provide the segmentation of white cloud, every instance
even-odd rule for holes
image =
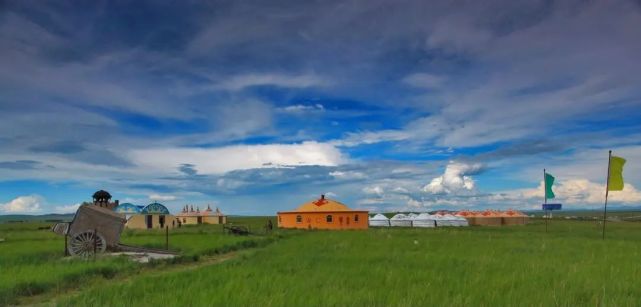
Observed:
[[[300,114],[302,113],[318,111],[321,112],[325,111],[325,107],[321,104],[307,105],[299,104],[295,104],[297,105],[290,105],[285,107],[279,108],[277,108],[277,111],[288,113],[296,113]]]
[[[348,133],[344,139],[332,141],[332,144],[339,146],[344,146],[349,147],[356,146],[364,144],[373,144],[382,142],[397,141],[401,141],[410,138],[411,134],[407,132],[398,130],[383,130],[379,131],[372,131],[352,133]]]
[[[569,180],[559,181],[552,187],[556,197],[551,202],[560,202],[567,205],[579,207],[589,205],[603,205],[605,200],[605,184],[595,183],[586,179],[571,179]],[[503,192],[494,198],[499,201],[512,200],[530,201],[537,204],[543,200],[543,181],[541,181],[538,187],[534,189],[523,189]],[[609,191],[608,203],[617,203],[621,205],[637,205],[641,204],[641,191],[637,190],[632,184],[626,182],[622,191]]]
[[[364,173],[356,171],[333,171],[329,173],[329,175],[337,179],[343,179],[347,180],[354,179],[363,179],[368,177],[364,174]]]
[[[45,201],[41,196],[37,195],[29,195],[27,196],[20,196],[4,204],[0,204],[0,208],[7,213],[32,213],[41,211]]]
[[[384,195],[384,191],[382,187],[380,186],[368,186],[366,187],[365,187],[361,190],[366,194],[371,195],[375,195],[381,197]]]
[[[155,201],[172,201],[177,199],[177,197],[173,195],[167,195],[155,194],[151,194],[150,196],[149,194],[149,199]]]
[[[247,87],[268,85],[275,86],[293,88],[303,88],[326,85],[328,81],[314,74],[289,75],[274,73],[276,74],[253,74],[237,75],[219,83],[215,87],[215,88],[235,91],[243,89]]]
[[[393,192],[403,194],[409,193],[409,191],[405,188],[401,187],[397,187],[393,189]]]
[[[329,198],[334,198],[334,199],[338,197],[339,196],[335,193],[330,191],[328,193],[327,191],[324,195]]]
[[[129,153],[132,161],[141,166],[166,171],[175,171],[176,167],[185,164],[192,164],[199,174],[220,174],[235,170],[241,170],[257,168],[267,168],[310,165],[327,166],[336,166],[348,161],[339,150],[330,144],[314,142],[304,142],[296,144],[246,145],[238,145],[215,148],[159,148],[135,150]]]
[[[247,183],[243,181],[233,179],[229,179],[221,178],[216,181],[216,186],[222,189],[227,190],[233,190],[241,187],[246,185]]]
[[[479,163],[470,164],[459,162],[450,161],[445,170],[443,175],[432,179],[431,182],[423,187],[423,191],[433,194],[458,194],[462,192],[471,191],[475,189],[474,179],[466,174],[473,174],[479,171],[483,166]]]
[[[407,199],[407,206],[411,208],[420,208],[423,204],[422,202],[409,197]]]

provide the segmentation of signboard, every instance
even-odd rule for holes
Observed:
[[[542,210],[561,210],[562,208],[562,204],[542,204]]]

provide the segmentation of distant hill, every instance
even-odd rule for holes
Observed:
[[[16,222],[20,222],[20,221],[24,222],[43,221],[72,221],[74,214],[46,214],[44,215],[0,215],[0,223]]]

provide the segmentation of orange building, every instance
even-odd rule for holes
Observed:
[[[303,204],[293,211],[288,211],[278,212],[278,228],[317,229],[368,229],[368,211],[352,210],[345,205],[335,200],[327,199],[322,194],[320,199]]]

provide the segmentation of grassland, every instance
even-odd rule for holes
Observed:
[[[180,252],[183,256],[170,263],[152,263],[145,266],[132,262],[123,257],[106,257],[92,261],[64,258],[64,239],[48,230],[50,223],[22,223],[0,224],[0,237],[6,240],[0,244],[0,306],[18,302],[18,298],[49,292],[61,292],[89,282],[96,278],[109,279],[121,275],[135,275],[142,269],[151,266],[161,268],[178,262],[197,261],[203,256],[220,254],[235,250],[265,245],[274,240],[275,235],[232,236],[223,234],[220,225],[211,225],[196,227],[185,227],[171,230],[169,249]],[[123,234],[121,240],[124,244],[161,248],[165,248],[165,233],[160,230],[126,230]],[[259,234],[263,231],[260,226],[266,222],[265,218],[245,218],[239,221],[232,218],[230,222],[238,222],[252,226]]]
[[[638,263],[641,255],[641,223],[613,223],[609,228],[608,240],[602,241],[594,222],[559,221],[550,225],[550,233],[545,233],[542,223],[521,227],[449,229],[378,229],[342,232],[315,231],[283,239],[248,256],[187,273],[172,273],[153,278],[141,276],[120,284],[88,290],[77,296],[57,301],[62,305],[123,305],[140,306],[167,305],[282,306],[348,305],[390,306],[463,305],[545,305],[579,306],[590,305],[628,306],[638,305],[641,300],[641,290],[638,286],[641,267]]]
[[[371,229],[367,231],[308,231],[299,232],[281,231],[268,237],[230,238],[234,240],[270,240],[270,244],[263,244],[235,258],[219,264],[202,266],[197,269],[166,272],[160,266],[155,274],[130,274],[140,268],[123,259],[88,262],[67,262],[65,269],[85,278],[85,269],[95,276],[107,267],[118,276],[129,274],[126,278],[84,287],[71,295],[63,291],[50,303],[62,306],[155,306],[182,305],[201,306],[209,305],[230,306],[424,306],[428,305],[449,306],[480,305],[515,306],[546,306],[550,305],[571,306],[599,305],[608,306],[636,306],[641,304],[641,288],[638,284],[641,273],[641,223],[626,222],[608,223],[608,240],[601,240],[600,227],[595,222],[579,221],[552,221],[547,234],[543,222],[535,221],[528,226],[425,229]],[[196,243],[181,243],[190,255],[203,255],[213,249],[240,243],[215,239],[207,249]],[[214,228],[196,227],[184,234],[186,241],[221,236]],[[124,236],[133,243],[150,242],[157,238],[152,234],[135,232]],[[41,267],[53,271],[62,261],[49,259]],[[262,219],[255,219],[257,226]]]

